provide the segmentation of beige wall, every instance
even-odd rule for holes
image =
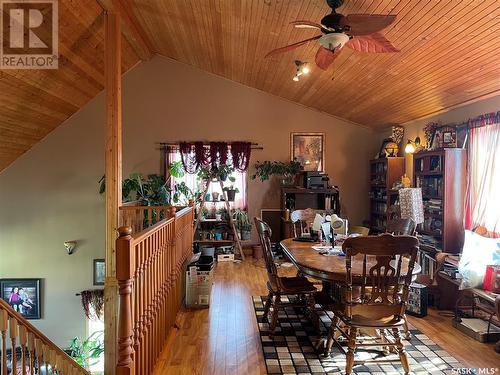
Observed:
[[[63,347],[74,335],[84,335],[85,326],[79,300],[75,293],[92,287],[92,259],[104,257],[104,214],[103,199],[98,194],[98,181],[104,170],[103,133],[104,110],[102,93],[58,129],[0,174],[0,277],[39,277],[44,279],[43,319],[33,322]],[[378,148],[378,140],[370,130],[195,69],[161,57],[156,57],[149,62],[140,65],[126,75],[124,82],[124,176],[131,172],[160,173],[160,153],[156,142],[186,140],[249,140],[261,144],[265,150],[252,153],[252,164],[257,160],[288,160],[290,131],[326,132],[326,165],[333,184],[340,186],[343,213],[354,223],[359,223],[367,217],[368,161]],[[257,215],[262,207],[279,208],[279,189],[276,181],[263,183],[250,181],[248,192],[250,215]],[[67,240],[79,240],[79,246],[75,255],[67,256],[62,243]]]
[[[496,96],[491,98],[483,100],[460,107],[438,115],[419,120],[413,121],[403,124],[405,131],[403,148],[409,139],[413,140],[418,136],[420,137],[422,146],[426,143],[423,129],[426,124],[430,122],[438,122],[444,125],[452,123],[461,123],[475,117],[486,113],[500,111],[500,96]],[[412,179],[413,177],[413,156],[410,154],[406,154],[406,171],[408,176]],[[386,130],[379,135],[379,143],[391,134],[390,130]]]

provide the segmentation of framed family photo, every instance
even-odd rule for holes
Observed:
[[[13,309],[27,319],[41,319],[41,279],[2,279],[0,282],[0,298],[7,302]]]
[[[96,286],[104,285],[105,283],[105,259],[94,259],[93,264],[93,284]]]
[[[325,171],[325,133],[315,133],[295,132],[291,134],[291,160],[296,160],[301,163],[304,171]]]

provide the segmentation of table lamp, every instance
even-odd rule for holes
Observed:
[[[421,188],[404,188],[399,190],[399,196],[401,215],[401,219],[412,219],[417,225],[424,222],[424,212]]]

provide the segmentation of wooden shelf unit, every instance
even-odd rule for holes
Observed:
[[[422,195],[424,203],[424,223],[417,226],[421,249],[432,254],[441,251],[454,254],[460,253],[463,245],[464,233],[463,223],[466,188],[466,149],[448,148],[443,150],[431,151],[422,151],[413,155],[414,165],[414,174],[413,179],[415,186],[422,188]]]
[[[375,233],[384,232],[387,224],[387,208],[395,203],[398,198],[398,192],[391,189],[394,183],[400,180],[405,171],[405,157],[389,157],[376,159],[370,161],[370,226],[371,232]]]

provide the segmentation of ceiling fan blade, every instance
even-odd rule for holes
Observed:
[[[321,30],[323,26],[318,23],[310,21],[302,21],[298,20],[300,21],[292,21],[291,24],[296,28],[308,28],[317,29]]]
[[[382,35],[378,33],[374,33],[372,34],[363,36],[355,37],[349,40],[345,45],[345,46],[357,51],[363,52],[374,53],[401,52],[400,50],[393,46],[389,40],[388,40]]]
[[[323,47],[319,47],[316,54],[315,59],[316,64],[319,68],[323,70],[327,70],[328,68],[333,62],[338,55],[340,50],[340,48],[338,48],[334,50],[330,50]]]
[[[273,50],[266,54],[265,58],[266,58],[282,53],[295,49],[311,41],[316,40],[322,37],[322,35],[317,35],[317,36],[303,40],[303,41],[298,42],[282,47]]]
[[[346,26],[350,26],[350,31],[346,32],[352,36],[365,35],[371,34],[380,31],[392,24],[396,20],[396,15],[364,14],[351,14],[341,18],[340,23],[340,27]]]

